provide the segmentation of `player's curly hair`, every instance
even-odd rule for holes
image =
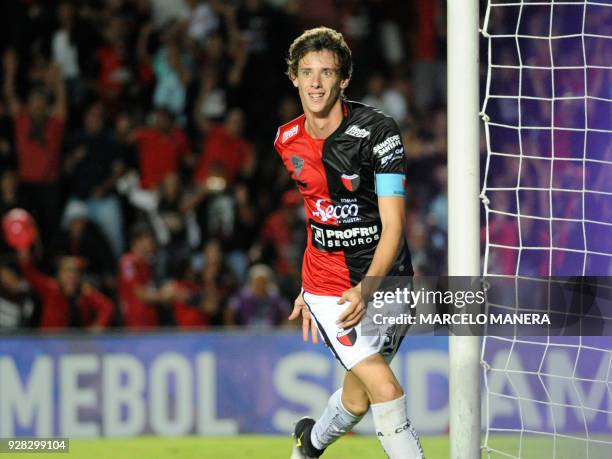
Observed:
[[[290,79],[294,79],[297,75],[299,60],[310,52],[316,52],[326,50],[333,52],[337,59],[339,67],[338,71],[342,80],[350,79],[353,70],[352,65],[351,51],[344,39],[342,34],[328,27],[318,27],[304,31],[298,38],[296,38],[290,46],[288,56],[286,60],[288,68],[286,73]]]

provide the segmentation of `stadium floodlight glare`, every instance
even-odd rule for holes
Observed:
[[[484,270],[485,276],[514,276],[514,281],[541,276],[599,276],[611,274],[612,260],[612,101],[609,90],[612,77],[611,45],[612,1],[516,0],[488,0],[481,32],[487,44],[487,74],[485,96],[481,112],[485,131],[487,153],[482,196],[486,221],[486,243]],[[484,457],[526,458],[531,457],[552,458],[579,457],[589,459],[609,458],[612,450],[612,338],[577,337],[484,337],[481,358],[484,380]],[[494,414],[501,411],[520,417],[513,423],[500,422]],[[520,359],[526,348],[533,359],[528,367]],[[500,435],[515,437],[516,443],[494,441]],[[516,296],[510,296],[508,307],[518,307]],[[449,35],[449,64],[451,55],[450,43],[458,37]],[[449,211],[464,205],[449,203]],[[449,240],[449,250],[458,242]],[[455,356],[451,348],[451,365]]]
[[[479,20],[479,0],[449,0],[447,4],[448,125],[448,264],[449,276],[480,276],[479,215],[479,48],[478,24]],[[480,338],[467,336],[449,336],[449,357],[450,457],[454,459],[476,459],[480,457],[481,406],[480,401]]]

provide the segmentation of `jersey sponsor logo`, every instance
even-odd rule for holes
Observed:
[[[358,174],[346,175],[348,174],[343,174],[342,173],[341,178],[342,183],[347,190],[353,192],[357,190],[360,184],[360,178]]]
[[[293,166],[295,173],[298,178],[301,173],[302,169],[304,165],[304,159],[303,159],[296,155],[292,155],[291,158],[291,162]]]
[[[392,162],[398,159],[403,159],[404,157],[404,151],[403,147],[400,147],[391,152],[391,151],[387,154],[381,157],[380,163],[381,167],[385,167],[387,164]]]
[[[320,199],[315,202],[316,210],[311,215],[321,218],[321,221],[326,222],[334,219],[339,223],[347,223],[359,221],[359,207],[354,199],[339,205],[327,204],[324,199]]]
[[[298,133],[299,129],[299,125],[296,124],[288,130],[283,133],[282,138],[282,143],[286,143],[286,141],[293,137]]]
[[[341,330],[337,332],[336,338],[341,344],[345,346],[352,347],[355,343],[357,339],[357,333],[355,328],[352,328],[348,330]]]
[[[387,138],[373,147],[373,151],[375,155],[381,157],[390,151],[395,148],[401,147],[401,140],[399,135],[394,135]]]
[[[329,252],[359,250],[366,248],[374,248],[377,244],[380,238],[380,226],[377,222],[370,225],[356,226],[343,229],[339,227],[318,224],[311,220],[310,225],[312,232],[312,237],[311,241],[313,246],[320,250]]]
[[[348,135],[359,138],[364,138],[370,135],[370,131],[367,130],[359,127],[355,125],[352,125],[344,132]]]

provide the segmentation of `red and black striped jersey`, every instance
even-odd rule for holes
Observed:
[[[353,101],[343,101],[344,118],[339,127],[326,139],[313,139],[305,130],[305,116],[302,115],[279,128],[274,145],[282,160],[303,197],[307,220],[308,240],[302,267],[302,286],[305,291],[313,294],[339,296],[347,289],[361,281],[371,263],[382,229],[378,206],[378,196],[405,196],[405,184],[406,160],[399,130],[392,118],[373,108]],[[410,254],[405,241],[389,275],[413,275]]]

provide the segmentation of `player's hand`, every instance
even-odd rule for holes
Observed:
[[[303,339],[306,343],[309,338],[309,334],[311,335],[313,344],[318,344],[318,332],[316,324],[310,313],[301,293],[300,293],[294,302],[294,307],[288,318],[290,320],[296,320],[301,314],[302,318],[302,325]]]
[[[349,303],[348,307],[341,313],[336,322],[339,327],[343,329],[348,329],[353,327],[360,322],[365,313],[365,308],[360,287],[353,287],[353,288],[346,290],[338,301],[338,305]]]

